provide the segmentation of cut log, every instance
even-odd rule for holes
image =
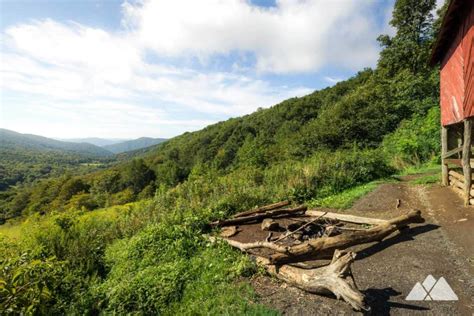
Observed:
[[[340,221],[359,224],[363,224],[376,225],[387,223],[387,220],[371,218],[357,216],[346,214],[341,214],[337,213],[320,211],[315,209],[310,210],[306,211],[306,215],[311,216],[315,216],[315,217],[324,215],[324,218],[331,219],[339,220]]]
[[[294,208],[280,209],[275,210],[253,215],[248,216],[217,221],[211,223],[211,226],[215,226],[219,227],[223,226],[234,225],[245,223],[253,222],[267,218],[276,218],[283,217],[291,215],[293,216],[299,213],[303,213],[307,210],[307,206],[299,206]]]
[[[254,209],[238,213],[233,215],[232,217],[235,218],[247,216],[255,214],[263,213],[268,211],[280,208],[288,205],[291,203],[288,201],[283,201],[277,203],[271,204]]]
[[[448,176],[452,176],[461,181],[464,182],[464,176],[460,173],[454,170],[449,170],[448,174],[450,175]],[[472,179],[474,180],[474,173],[471,178]]]
[[[284,246],[278,245],[272,242],[262,241],[255,242],[249,243],[244,243],[229,239],[223,238],[210,237],[209,240],[214,241],[217,239],[222,240],[226,242],[230,245],[244,252],[248,252],[248,250],[259,248],[267,248],[273,250],[277,252],[286,253],[288,252],[289,246]]]
[[[279,228],[279,224],[276,222],[271,218],[266,218],[262,221],[261,228],[262,230],[267,231],[276,230]]]
[[[220,235],[221,237],[225,237],[226,238],[231,237],[237,234],[238,232],[236,226],[230,226],[222,228]]]
[[[449,176],[450,185],[456,188],[463,190],[464,193],[464,182],[459,180],[456,178],[452,176]],[[474,189],[471,188],[470,193],[473,197],[474,195]]]
[[[461,174],[453,170],[450,170],[448,174],[453,177],[457,179],[458,180],[463,182],[464,180],[464,176]]]
[[[464,189],[464,183],[457,179],[452,176],[449,176],[450,184],[451,185],[457,187],[461,189]]]
[[[387,221],[372,228],[362,231],[357,231],[346,233],[331,237],[325,237],[313,239],[298,245],[290,247],[286,253],[278,253],[271,255],[269,259],[272,264],[281,264],[304,260],[307,258],[315,258],[319,256],[324,256],[338,249],[344,249],[358,244],[362,244],[382,240],[389,235],[410,223],[423,222],[420,211],[413,210],[406,214]]]

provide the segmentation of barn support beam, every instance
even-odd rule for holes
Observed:
[[[464,200],[466,206],[470,204],[470,192],[472,180],[471,179],[471,174],[472,174],[470,162],[471,154],[471,147],[472,125],[472,118],[468,118],[464,120],[464,130],[462,160],[464,179]]]
[[[447,155],[448,149],[448,127],[446,126],[442,126],[441,133],[441,139],[442,159],[441,163],[442,169],[442,183],[445,187],[449,185],[449,174],[448,176],[449,171],[448,166],[445,160]]]

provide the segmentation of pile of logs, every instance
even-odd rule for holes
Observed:
[[[356,253],[352,251],[345,251],[348,247],[373,242],[380,241],[409,224],[423,222],[420,211],[413,210],[404,215],[388,220],[377,219],[315,210],[308,210],[306,206],[289,207],[289,201],[284,201],[237,214],[229,219],[212,222],[210,226],[222,228],[220,237],[211,237],[211,241],[222,240],[230,245],[254,256],[258,264],[262,265],[269,273],[282,280],[306,291],[317,294],[332,294],[345,301],[358,311],[367,309],[364,296],[357,287],[351,272],[351,265],[355,259]],[[238,241],[232,237],[240,233],[245,233],[245,225],[261,223],[261,229],[269,232],[268,236],[263,240],[245,243]],[[332,258],[331,262],[324,266],[312,266],[306,262],[328,258]],[[290,219],[297,222],[282,228],[279,223],[283,219]],[[280,236],[273,237],[278,231]]]
[[[449,185],[453,187],[461,196],[464,196],[465,184],[465,180],[463,175],[454,170],[449,170]],[[471,185],[471,187],[469,191],[470,196],[469,197],[469,203],[470,205],[474,205],[474,185]]]

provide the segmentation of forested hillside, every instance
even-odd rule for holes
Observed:
[[[11,186],[20,185],[28,185],[39,179],[43,179],[53,177],[57,177],[67,172],[72,172],[77,174],[81,174],[102,168],[109,165],[112,160],[112,153],[97,146],[85,143],[77,143],[59,141],[35,135],[22,134],[4,129],[0,129],[0,192],[8,190]],[[2,200],[8,199],[8,197],[12,192],[2,193]]]
[[[4,129],[0,129],[0,144],[1,148],[20,148],[25,149],[48,150],[53,150],[67,152],[78,155],[98,157],[112,156],[111,152],[98,146],[87,143],[77,143],[60,141],[40,136],[28,134],[23,134]]]
[[[260,110],[252,114],[212,125],[198,132],[184,134],[167,141],[153,150],[146,150],[140,159],[125,163],[108,171],[86,176],[50,180],[30,188],[19,188],[16,196],[22,196],[22,205],[18,206],[17,199],[14,194],[4,208],[6,214],[19,214],[26,210],[30,213],[65,209],[70,199],[81,200],[74,206],[90,209],[124,203],[151,196],[159,186],[171,187],[187,179],[191,173],[212,169],[222,174],[241,168],[254,168],[261,170],[291,161],[301,161],[321,152],[328,152],[329,158],[333,150],[373,150],[375,156],[384,152],[390,152],[392,159],[381,164],[390,164],[397,160],[397,166],[415,159],[422,161],[430,158],[437,150],[437,138],[423,134],[426,124],[433,124],[429,132],[437,133],[436,113],[437,109],[439,80],[437,70],[428,67],[427,60],[433,36],[432,19],[421,20],[411,16],[411,12],[404,12],[394,16],[392,23],[398,30],[396,37],[380,36],[379,40],[383,47],[377,69],[365,69],[350,79],[304,97],[289,99],[268,109]],[[413,127],[419,131],[412,136],[417,138],[411,143],[391,137],[387,141],[391,145],[381,146],[385,136],[395,131],[401,122],[412,119],[420,123]],[[324,182],[312,183],[308,190],[318,195],[328,191]],[[64,197],[60,197],[61,187],[72,188]],[[406,19],[416,19],[416,23],[406,23]],[[37,195],[43,196],[40,201],[35,200]],[[70,185],[71,181],[82,185]],[[337,189],[329,189],[328,194]]]
[[[396,0],[392,23],[397,32],[395,36],[379,36],[383,48],[376,69],[364,69],[350,79],[303,97],[286,100],[270,108],[209,126],[200,131],[181,135],[143,152],[141,156],[104,170],[84,175],[68,175],[13,189],[0,206],[5,217],[28,215],[30,234],[22,246],[9,240],[2,244],[2,278],[7,285],[1,291],[10,298],[1,302],[5,308],[29,309],[39,313],[99,313],[206,314],[263,313],[263,307],[253,304],[249,287],[234,282],[237,278],[255,273],[255,266],[248,260],[222,245],[210,246],[201,235],[210,231],[205,223],[257,205],[282,199],[317,204],[321,199],[386,176],[409,166],[437,160],[439,150],[438,69],[428,68],[428,57],[439,22],[434,23],[431,13],[435,5],[434,0]],[[86,211],[107,207],[104,211]],[[138,203],[110,207],[133,202]]]

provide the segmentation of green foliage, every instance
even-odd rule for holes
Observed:
[[[433,17],[431,12],[435,9],[436,0],[396,0],[392,16],[391,25],[396,28],[397,32],[393,38],[386,35],[380,36],[378,39],[384,48],[380,55],[379,66],[383,71],[387,71],[390,76],[399,71],[406,69],[414,73],[420,72],[426,69],[428,66],[427,60],[429,59],[430,49],[433,39],[432,27],[433,21]]]
[[[428,184],[441,183],[441,175],[440,173],[436,173],[438,174],[425,175],[415,179],[410,182],[413,184]]]
[[[184,134],[143,152],[139,159],[123,160],[108,170],[85,174],[66,174],[13,188],[3,193],[0,207],[5,217],[30,214],[21,226],[22,234],[15,233],[15,241],[0,240],[0,307],[2,311],[43,314],[275,314],[257,303],[257,299],[247,284],[238,281],[256,272],[250,260],[226,245],[209,243],[203,235],[211,232],[206,223],[256,206],[285,199],[317,205],[344,208],[375,187],[374,180],[386,177],[400,168],[433,160],[439,148],[438,74],[424,65],[433,33],[430,14],[434,1],[397,0],[392,23],[397,29],[396,36],[380,38],[385,47],[376,70],[367,69],[348,80],[301,98],[292,98],[270,108],[213,125],[197,132]],[[109,208],[91,212],[87,211],[101,207]]]
[[[366,184],[360,185],[350,189],[348,189],[339,193],[310,201],[308,204],[311,207],[326,207],[331,208],[346,209],[351,207],[355,201],[373,190],[377,187],[379,183],[378,181],[374,181]]]
[[[21,252],[18,246],[10,242],[5,238],[0,238],[1,242],[0,251],[4,256],[0,257],[0,309],[6,314],[30,314],[39,313],[46,314],[49,308],[54,302],[54,298],[51,291],[54,283],[58,281],[61,268],[61,264],[58,264],[55,258],[51,258],[43,260],[33,259],[30,252]]]
[[[384,150],[392,159],[393,164],[400,169],[410,165],[417,165],[435,159],[439,159],[440,145],[440,138],[439,107],[433,107],[428,112],[426,116],[415,115],[409,120],[403,121],[398,129],[392,134],[387,136],[384,141],[383,146]]]

